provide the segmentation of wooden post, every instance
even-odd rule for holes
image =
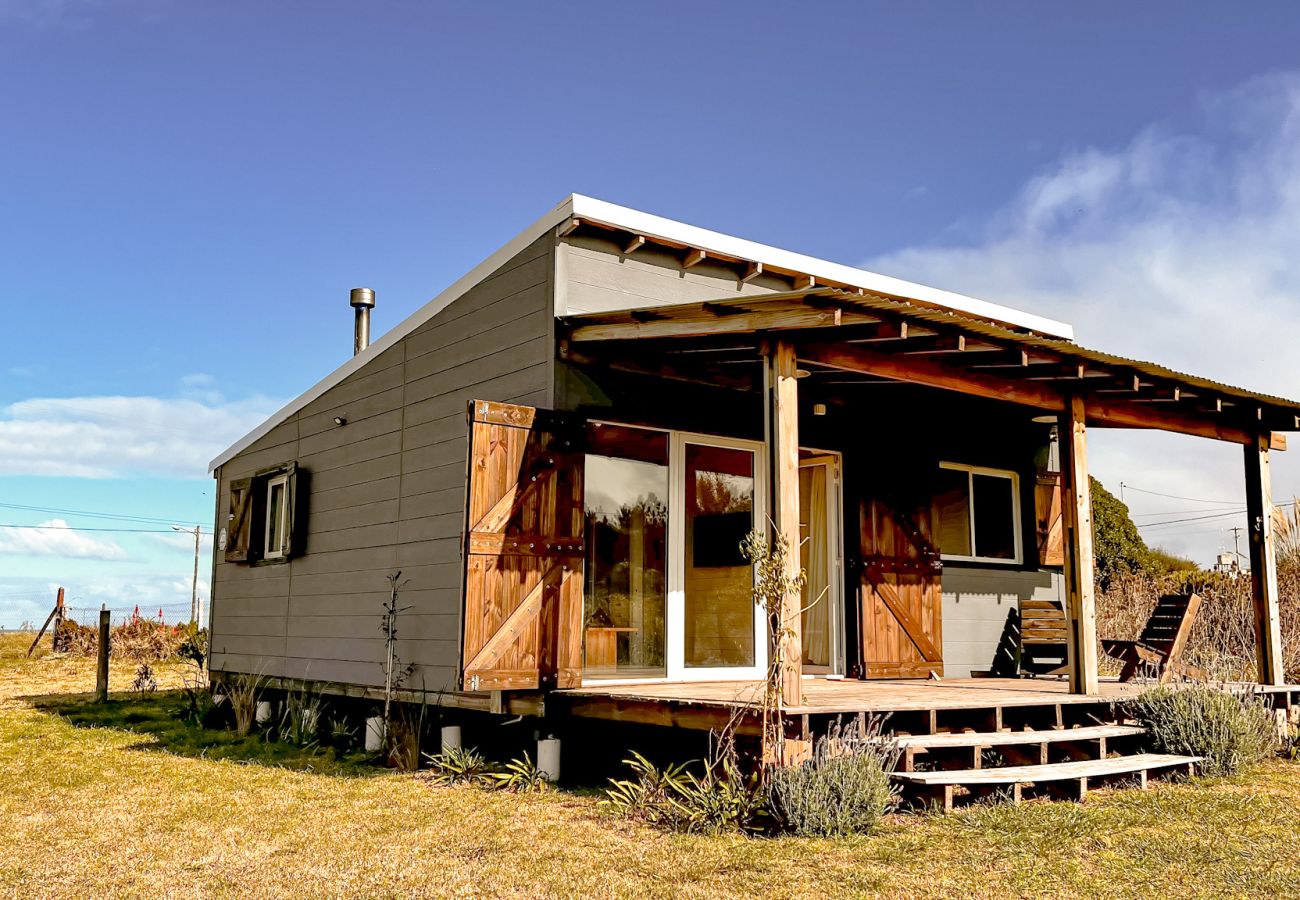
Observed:
[[[1280,685],[1285,683],[1281,647],[1276,559],[1273,538],[1273,509],[1269,457],[1270,435],[1262,434],[1251,444],[1245,446],[1246,491],[1251,583],[1256,623],[1258,680],[1261,685]]]
[[[1094,586],[1095,571],[1089,477],[1086,446],[1085,405],[1083,397],[1070,397],[1066,413],[1061,417],[1059,442],[1062,474],[1062,510],[1064,530],[1066,609],[1070,624],[1068,659],[1070,690],[1072,694],[1094,695],[1098,693],[1098,667]]]
[[[784,536],[787,548],[786,575],[796,578],[800,568],[798,396],[796,354],[794,346],[786,341],[776,341],[772,356],[772,424],[771,447],[774,495],[772,505],[777,533]],[[788,707],[802,705],[802,656],[801,619],[802,597],[798,594],[785,596],[782,613],[785,632],[783,637],[781,682],[783,703]]]
[[[108,686],[110,638],[110,613],[107,608],[101,608],[99,616],[99,624],[96,693],[96,700],[100,702],[106,702],[108,698]]]

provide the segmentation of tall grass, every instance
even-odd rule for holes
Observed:
[[[1207,572],[1160,575],[1132,574],[1114,576],[1107,590],[1097,593],[1098,637],[1125,640],[1137,638],[1161,594],[1195,592],[1203,598],[1184,653],[1185,660],[1206,670],[1211,679],[1219,681],[1253,680],[1257,677],[1255,619],[1250,579],[1246,576]],[[1300,681],[1300,553],[1279,552],[1278,575],[1281,635],[1285,676],[1288,682]],[[1112,671],[1118,671],[1119,663],[1105,658]]]

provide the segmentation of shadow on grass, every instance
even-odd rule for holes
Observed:
[[[112,695],[107,703],[96,703],[91,694],[54,694],[23,698],[37,710],[57,716],[78,728],[108,728],[122,730],[149,737],[129,749],[170,753],[200,759],[233,761],[264,766],[350,777],[364,777],[384,774],[386,770],[375,765],[373,756],[358,750],[346,750],[317,744],[306,747],[269,739],[264,732],[257,731],[243,736],[226,727],[204,727],[185,718],[186,698],[178,689],[142,695]]]

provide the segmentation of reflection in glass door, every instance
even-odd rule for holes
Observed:
[[[762,521],[760,482],[757,476],[758,444],[715,438],[689,438],[676,434],[673,463],[673,499],[670,524],[672,546],[682,548],[673,564],[669,597],[669,678],[757,678],[767,662],[766,623],[758,613],[753,598],[753,567],[739,549],[746,535]]]
[[[660,678],[666,674],[665,635],[665,609],[667,560],[668,434],[659,431],[593,423],[589,428],[584,484],[588,552],[584,594],[584,677]]]

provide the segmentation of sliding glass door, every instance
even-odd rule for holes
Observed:
[[[668,554],[669,436],[666,432],[595,423],[589,427],[584,479],[587,548],[584,594],[584,677],[630,679],[663,677],[666,673],[665,622]]]
[[[760,471],[760,444],[735,440],[675,434],[671,466],[673,491],[669,517],[670,546],[681,550],[670,557],[668,611],[668,678],[673,679],[729,679],[761,677],[767,662],[767,627],[753,600],[753,565],[741,554],[740,545],[745,536],[764,521]]]

